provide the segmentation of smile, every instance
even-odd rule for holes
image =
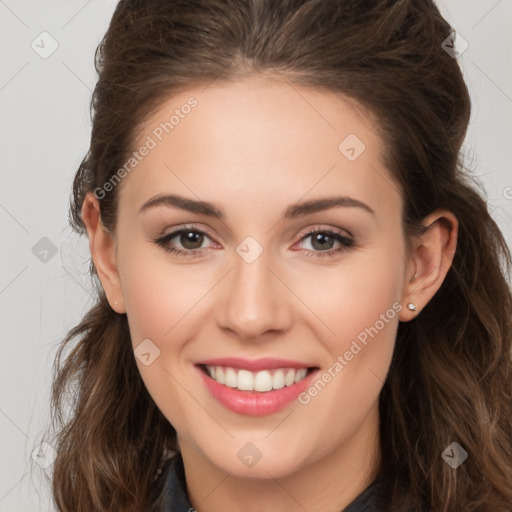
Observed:
[[[283,388],[286,386],[290,386],[303,380],[311,369],[303,368],[280,368],[255,372],[244,369],[239,369],[230,367],[202,365],[202,369],[213,379],[220,384],[243,391],[266,392]]]
[[[194,365],[200,379],[212,398],[225,408],[238,414],[249,416],[263,416],[275,413],[292,404],[297,398],[311,383],[320,370],[319,366],[309,366],[306,362],[272,358],[265,358],[254,360],[229,357],[231,358],[220,358],[197,361]]]

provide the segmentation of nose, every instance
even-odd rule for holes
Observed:
[[[292,322],[291,303],[293,295],[283,282],[283,277],[279,276],[278,265],[273,264],[270,251],[264,250],[255,260],[251,262],[235,252],[233,258],[233,267],[224,280],[221,290],[222,296],[218,304],[217,315],[217,323],[221,329],[234,332],[241,339],[253,342],[268,339],[265,333],[281,334],[290,328]]]

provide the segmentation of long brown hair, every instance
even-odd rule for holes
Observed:
[[[74,178],[70,222],[79,233],[85,232],[80,213],[85,194],[103,186],[123,164],[134,147],[138,127],[163,100],[188,86],[267,73],[294,84],[340,93],[368,109],[378,120],[376,128],[386,147],[385,161],[402,192],[404,237],[418,232],[421,220],[438,207],[448,208],[459,220],[458,246],[452,265],[440,290],[412,322],[400,323],[391,368],[380,397],[382,472],[387,491],[386,510],[399,512],[424,503],[435,512],[485,511],[510,512],[512,501],[512,296],[507,280],[511,263],[510,251],[469,171],[464,166],[461,149],[470,117],[470,99],[458,62],[441,47],[453,30],[430,0],[121,0],[117,6],[107,32],[96,53],[97,82],[91,104],[93,123],[90,147]],[[58,450],[53,471],[53,495],[58,511],[147,511],[155,497],[154,476],[162,459],[162,448],[176,449],[176,432],[149,396],[136,366],[126,316],[112,311],[99,285],[98,302],[61,343],[55,363],[51,414],[56,432],[52,445]],[[108,230],[115,231],[118,186],[100,200],[102,222]],[[454,440],[469,453],[468,460],[454,470],[440,455]],[[98,277],[91,260],[91,275]]]

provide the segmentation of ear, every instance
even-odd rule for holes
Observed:
[[[116,312],[121,314],[126,312],[119,276],[116,263],[115,246],[115,240],[112,234],[110,234],[101,221],[99,201],[92,193],[88,193],[85,198],[82,206],[81,213],[82,218],[87,230],[89,239],[90,252],[100,280],[110,305]]]
[[[436,210],[424,219],[422,223],[427,230],[414,240],[412,253],[406,280],[407,284],[404,290],[402,300],[403,308],[398,319],[404,322],[415,318],[440,288],[453,261],[457,245],[458,225],[457,218],[450,212],[446,210]],[[408,304],[413,304],[418,309],[412,311],[408,308]]]

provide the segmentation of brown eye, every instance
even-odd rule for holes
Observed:
[[[311,244],[312,249],[307,249],[306,255],[316,258],[317,257],[333,256],[344,251],[348,250],[354,246],[354,240],[351,238],[330,230],[320,229],[316,229],[306,234],[300,241],[311,239],[310,246]],[[333,249],[333,245],[337,243],[341,245],[337,249]]]
[[[153,241],[158,245],[164,248],[167,252],[188,257],[201,256],[203,253],[202,248],[205,238],[210,238],[205,232],[193,227],[185,227],[172,232]]]
[[[179,240],[185,249],[190,250],[197,249],[201,247],[204,239],[204,234],[196,231],[182,231],[179,235]]]

